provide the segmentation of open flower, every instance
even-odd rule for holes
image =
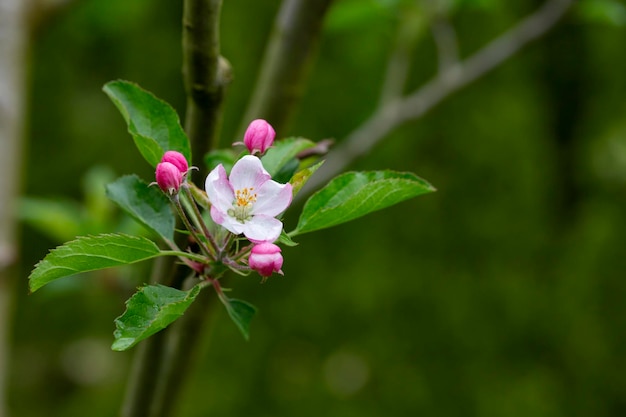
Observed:
[[[288,207],[292,199],[292,188],[290,184],[280,184],[272,180],[270,175],[264,168],[259,158],[248,154],[235,163],[228,178],[224,168],[221,164],[211,171],[207,177],[205,185],[207,194],[211,204],[211,217],[218,224],[235,234],[243,234],[253,243],[272,242],[278,238],[282,230],[282,222],[275,217]]]

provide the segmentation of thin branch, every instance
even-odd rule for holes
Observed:
[[[403,123],[420,118],[431,109],[453,93],[501,64],[516,53],[527,44],[547,32],[565,13],[572,4],[574,0],[549,0],[535,12],[461,63],[453,65],[407,97],[391,101],[378,108],[371,117],[349,135],[332,151],[324,164],[305,186],[307,190],[315,189],[339,173],[355,159],[367,153],[390,132]],[[302,191],[299,195],[305,195]]]
[[[409,9],[404,12],[396,30],[396,34],[390,57],[388,62],[381,92],[380,105],[382,106],[404,95],[404,91],[409,73],[411,55],[416,44],[423,34],[423,29],[422,18],[416,14],[417,10]]]
[[[273,31],[265,53],[261,70],[253,95],[240,126],[238,137],[243,137],[243,133],[251,120],[262,118],[269,121],[280,135],[285,132],[291,119],[302,96],[311,64],[318,42],[325,14],[333,0],[284,0],[274,25]]]
[[[221,122],[221,115],[223,98],[226,87],[232,79],[231,67],[227,60],[220,56],[219,37],[219,19],[222,0],[185,0],[183,16],[183,74],[185,87],[187,95],[187,108],[185,122],[185,129],[191,141],[194,154],[194,164],[199,167],[203,167],[202,157],[211,149],[217,147]],[[204,178],[202,174],[196,178]]]
[[[455,30],[451,23],[443,16],[436,17],[431,27],[431,31],[438,53],[438,69],[441,74],[451,68],[458,63],[459,58],[458,51],[458,44]]]

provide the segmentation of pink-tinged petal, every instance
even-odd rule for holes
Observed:
[[[221,225],[224,221],[225,217],[225,213],[222,212],[218,209],[217,209],[215,205],[211,205],[210,210],[210,214],[212,219],[216,224]]]
[[[258,157],[250,155],[246,155],[236,162],[231,171],[229,180],[234,190],[238,190],[252,187],[256,190],[265,182],[271,178],[267,172],[263,167],[262,163]]]
[[[283,226],[281,221],[270,216],[257,215],[243,225],[244,227],[243,232],[246,237],[247,238],[254,243],[273,242],[279,237]]]
[[[228,180],[224,167],[220,164],[209,173],[205,182],[205,187],[208,198],[212,205],[214,207],[224,214],[230,209],[231,209],[234,198],[234,193],[231,185]]]
[[[157,184],[162,191],[170,195],[177,194],[180,188],[182,180],[182,175],[176,166],[168,162],[162,162],[158,164],[157,163],[155,175]]]
[[[275,132],[272,126],[266,121],[262,119],[258,119],[251,122],[244,135],[244,143],[251,154],[258,152],[262,155],[273,144],[275,136]]]
[[[291,203],[293,195],[291,184],[281,184],[271,180],[266,182],[257,190],[257,199],[252,211],[252,215],[265,215],[274,217],[283,212]]]
[[[283,258],[281,254],[281,250],[278,246],[268,242],[254,245],[251,251],[248,261],[250,268],[256,271],[265,278],[269,277],[275,272],[284,275],[281,269],[283,264]]]

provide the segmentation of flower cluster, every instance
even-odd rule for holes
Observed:
[[[220,226],[230,233],[220,242],[208,231],[213,230],[203,224],[194,228],[178,199],[178,194],[189,170],[188,162],[181,153],[174,151],[167,151],[156,168],[156,182],[161,190],[170,197],[175,197],[176,209],[191,233],[202,246],[206,241],[212,244],[203,246],[205,255],[239,272],[246,269],[256,271],[265,279],[275,272],[281,274],[283,261],[280,248],[274,244],[282,232],[283,224],[277,217],[286,210],[292,200],[292,184],[281,184],[271,179],[271,175],[266,171],[261,160],[256,154],[262,155],[272,146],[275,136],[275,132],[271,125],[264,120],[259,119],[252,122],[245,133],[243,142],[250,154],[242,157],[234,164],[229,174],[221,163],[208,174],[205,183],[206,195],[210,204],[210,217],[215,224]],[[247,264],[242,264],[241,250],[234,252],[229,252],[228,244],[233,242],[232,237],[244,236],[250,243],[243,252],[248,255]],[[205,221],[201,215],[196,215],[194,219],[198,222]],[[196,264],[194,270],[200,270]],[[206,236],[195,236],[201,233]]]

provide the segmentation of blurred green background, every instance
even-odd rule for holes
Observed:
[[[436,185],[438,191],[336,228],[300,237],[298,247],[283,249],[285,277],[274,277],[262,286],[254,276],[230,281],[236,295],[260,308],[247,343],[221,309],[210,321],[191,380],[185,385],[180,416],[457,416],[558,417],[626,415],[626,220],[626,29],[616,13],[612,23],[573,11],[545,36],[494,71],[453,96],[423,118],[395,130],[373,153],[349,166],[353,169],[391,169],[413,171]],[[28,197],[47,198],[73,206],[77,216],[85,216],[82,232],[130,230],[131,226],[103,202],[102,178],[135,172],[150,182],[153,172],[135,149],[121,116],[101,90],[104,83],[117,78],[135,81],[184,113],[180,40],[181,2],[138,0],[82,0],[42,23],[34,34],[31,63],[27,152],[23,188]],[[133,352],[111,352],[113,319],[123,312],[124,302],[136,286],[149,280],[149,265],[63,280],[29,296],[26,278],[32,266],[74,229],[62,227],[56,238],[31,225],[23,225],[8,400],[14,416],[85,417],[117,415]],[[350,13],[350,0],[340,0],[330,11],[307,92],[290,131],[277,134],[341,140],[374,111],[398,16],[371,0],[373,13]],[[231,144],[256,78],[264,47],[279,1],[224,1],[222,13],[222,52],[233,65],[235,78],[226,100],[221,144]],[[507,2],[469,2],[452,16],[464,58],[542,4],[538,1],[518,0]],[[429,79],[436,69],[436,52],[429,33],[415,48],[411,71],[411,90]],[[297,210],[292,210],[287,229],[295,226]]]

